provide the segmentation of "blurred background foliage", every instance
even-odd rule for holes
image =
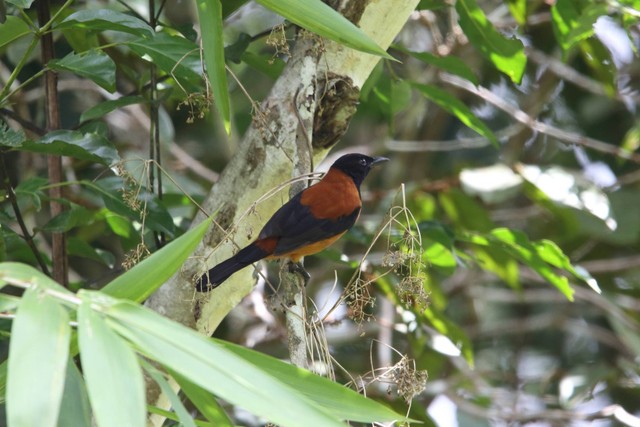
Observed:
[[[422,0],[389,51],[399,62],[381,61],[362,89],[358,109],[349,129],[329,158],[351,150],[387,156],[392,160],[369,177],[363,190],[364,210],[357,226],[332,248],[305,261],[313,279],[306,290],[318,309],[310,326],[331,358],[318,352],[318,371],[333,371],[337,378],[427,425],[640,426],[640,170],[640,124],[638,117],[640,5],[636,0],[466,1]],[[97,289],[163,244],[185,232],[196,209],[233,154],[251,120],[260,120],[260,103],[285,65],[296,30],[289,22],[253,2],[223,1],[225,57],[228,69],[230,115],[228,123],[211,104],[212,95],[204,80],[199,50],[196,3],[171,1],[156,3],[159,20],[151,24],[148,2],[90,2],[53,5],[55,58],[47,68],[59,72],[60,130],[46,133],[44,122],[43,67],[29,26],[36,13],[10,1],[0,29],[0,100],[3,190],[0,259],[51,268],[50,232],[66,232],[71,289]],[[270,311],[273,291],[263,281],[227,319],[215,336],[286,359],[286,340],[281,313]],[[52,218],[47,208],[49,201],[44,154],[63,154],[62,213]],[[252,426],[260,422],[236,411],[237,423]],[[269,265],[269,277],[277,278],[277,266]],[[18,211],[26,228],[19,228]]]

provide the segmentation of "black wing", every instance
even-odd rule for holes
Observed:
[[[359,216],[360,207],[349,214],[333,219],[317,219],[312,213],[309,207],[300,203],[300,192],[275,213],[260,232],[259,239],[273,237],[279,238],[274,255],[282,255],[313,243],[318,242],[343,233],[353,226]]]

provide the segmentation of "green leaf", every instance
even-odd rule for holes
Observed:
[[[469,230],[474,230],[482,232],[487,232],[492,229],[494,225],[489,216],[487,210],[482,207],[478,202],[461,191],[456,189],[451,190],[440,194],[439,200],[442,207],[451,221],[463,228]]]
[[[89,397],[98,427],[144,426],[146,414],[145,389],[143,376],[135,353],[123,339],[111,330],[103,318],[92,307],[100,303],[100,295],[82,290],[77,294],[83,299],[78,309],[78,336],[81,360]]]
[[[21,145],[12,145],[11,148],[25,151],[50,154],[73,157],[82,160],[100,163],[108,166],[118,162],[120,159],[116,150],[108,140],[98,134],[92,133],[82,133],[78,131],[66,130],[56,130],[48,133],[38,141],[24,140]],[[1,146],[7,141],[0,141]]]
[[[142,365],[147,373],[159,386],[164,396],[168,398],[171,404],[172,409],[178,417],[178,419],[182,427],[197,427],[193,419],[188,412],[177,393],[173,389],[169,383],[164,377],[160,371],[147,362],[142,359]]]
[[[100,253],[91,245],[84,240],[78,237],[68,236],[67,239],[67,246],[68,254],[72,256],[76,256],[92,260],[107,266],[112,266],[115,261],[115,259],[111,253],[103,251]]]
[[[259,3],[297,25],[317,34],[360,51],[380,56],[387,59],[394,59],[372,40],[360,29],[326,4],[319,0],[256,0]]]
[[[82,113],[80,117],[80,122],[82,122],[99,118],[115,110],[129,105],[136,104],[146,103],[145,97],[140,96],[124,96],[114,100],[109,100],[100,103]]]
[[[18,17],[14,16],[8,16],[5,22],[0,25],[0,48],[4,46],[13,42],[21,37],[31,33],[32,32],[28,25],[24,21]]]
[[[98,191],[104,202],[107,209],[115,213],[123,216],[127,218],[144,224],[151,229],[173,236],[176,230],[173,219],[165,207],[163,206],[155,195],[141,188],[137,188],[127,185],[121,177],[116,176],[102,179],[94,183],[89,184],[90,187]],[[135,201],[139,205],[135,210],[128,204],[123,201],[123,192],[127,192],[127,196]]]
[[[565,54],[580,42],[590,37],[594,34],[594,30],[593,26],[599,17],[608,14],[608,7],[606,4],[594,3],[589,5],[582,9],[581,4],[572,0],[559,0],[554,3],[551,9],[551,13],[554,31],[557,39]]]
[[[109,283],[101,291],[113,297],[129,299],[135,301],[143,301],[149,296],[173,275],[193,252],[202,239],[210,224],[209,220],[203,222],[172,242],[160,249],[125,273]]]
[[[450,113],[456,116],[459,120],[482,136],[488,139],[494,146],[499,147],[498,141],[493,132],[488,128],[486,124],[476,117],[470,109],[461,101],[449,93],[435,86],[415,83],[412,86],[416,88],[422,95],[431,100]]]
[[[42,231],[55,232],[66,232],[76,227],[86,225],[92,223],[94,220],[93,214],[87,209],[78,205],[72,204],[70,208],[65,210],[54,217],[42,227]]]
[[[220,0],[196,0],[199,20],[202,33],[202,45],[207,73],[212,90],[215,103],[220,114],[227,134],[229,134],[231,129],[231,124],[230,119],[231,115],[225,65],[225,59],[222,16],[222,8]]]
[[[567,297],[568,300],[573,301],[573,291],[566,277],[556,274],[524,233],[518,231],[505,228],[499,228],[490,232],[491,236],[497,238],[497,240],[504,244],[506,249],[514,255],[523,263],[531,268],[550,283],[557,287],[560,292]],[[547,254],[546,258],[551,259],[552,254]],[[545,245],[548,250],[549,245]],[[557,258],[557,254],[552,255]]]
[[[471,82],[475,85],[479,85],[479,81],[477,77],[469,67],[459,58],[452,56],[437,56],[427,52],[414,52],[401,48],[400,50],[421,61],[427,64],[432,65],[440,69],[461,77]]]
[[[84,380],[73,360],[69,359],[67,366],[64,392],[60,409],[60,412],[57,424],[58,427],[81,426],[91,426],[91,410]]]
[[[178,374],[172,371],[171,375],[179,385],[182,391],[198,410],[213,426],[220,427],[233,427],[234,424],[212,394],[194,384]]]
[[[33,0],[5,0],[7,1],[7,3],[15,5],[17,7],[24,9],[28,9],[31,5],[33,2]]]
[[[499,70],[507,75],[516,84],[520,84],[526,65],[526,58],[522,42],[515,38],[507,39],[497,31],[477,4],[475,0],[457,0],[455,5],[459,18],[459,23],[471,43]]]
[[[60,59],[53,59],[47,64],[50,69],[57,71],[68,71],[80,76],[88,78],[106,90],[112,93],[115,91],[115,73],[116,69],[115,64],[111,58],[103,52],[99,50],[90,50],[79,55],[72,52]]]
[[[146,56],[163,71],[180,81],[184,85],[190,88],[199,88],[202,80],[201,77],[202,68],[198,46],[194,43],[184,38],[175,35],[171,35],[164,33],[156,33],[153,38],[145,39],[141,38],[126,43],[135,53],[142,57]]]
[[[420,317],[423,322],[427,322],[440,333],[450,339],[455,346],[459,348],[463,356],[469,365],[473,367],[474,363],[472,344],[468,337],[461,328],[451,321],[442,313],[434,309],[432,305],[431,305],[422,312]]]
[[[511,14],[519,25],[523,25],[526,24],[527,16],[527,0],[509,0],[507,1]]]
[[[22,287],[33,286],[52,289],[57,292],[69,295],[74,295],[72,293],[49,277],[29,265],[16,262],[5,262],[0,264],[0,284],[7,283]]]
[[[219,396],[234,405],[238,405],[255,414],[280,425],[296,427],[300,425],[300,420],[304,420],[305,425],[322,426],[345,426],[336,417],[319,408],[306,398],[268,374],[194,331],[182,325],[163,317],[156,313],[127,301],[121,301],[104,308],[105,313],[112,319],[111,323],[116,330],[130,341],[147,357],[151,357],[169,369],[176,372],[195,384]]]
[[[296,390],[307,398],[341,419],[364,423],[388,422],[405,418],[404,417],[385,406],[373,400],[367,398],[353,390],[336,383],[326,378],[313,374],[308,371],[259,352],[229,342],[213,339],[217,343],[253,365],[263,370]]]
[[[104,30],[124,32],[142,37],[152,37],[154,33],[153,29],[143,21],[133,16],[104,8],[92,10],[83,10],[73,13],[56,26],[56,29],[76,28],[86,31],[106,31]]]
[[[7,396],[7,425],[20,426],[56,427],[64,387],[66,366],[68,361],[70,335],[69,316],[65,308],[36,288],[30,288],[25,291],[13,322],[8,361]]]
[[[2,293],[0,293],[0,312],[7,312],[15,310],[18,306],[21,300],[19,297],[17,297]]]

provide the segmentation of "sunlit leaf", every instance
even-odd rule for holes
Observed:
[[[312,32],[357,50],[376,55],[389,59],[393,59],[361,30],[343,16],[321,1],[317,0],[257,0],[257,2],[270,9],[292,22]]]
[[[459,16],[460,25],[472,44],[499,70],[507,75],[516,84],[520,84],[526,65],[526,58],[522,42],[514,38],[508,39],[498,32],[474,0],[457,0],[455,6]]]
[[[509,0],[507,1],[511,14],[514,18],[518,24],[523,25],[526,23],[527,17],[527,0]]]
[[[498,141],[493,132],[487,126],[487,125],[475,116],[469,107],[468,107],[461,101],[449,93],[435,86],[415,83],[412,85],[423,95],[440,106],[443,109],[456,116],[459,120],[482,136],[488,139],[494,146],[499,147]]]
[[[525,234],[519,231],[502,228],[492,230],[491,235],[506,245],[504,247],[514,255],[518,257],[519,261],[530,267],[534,270],[550,283],[554,285],[564,295],[571,301],[573,301],[573,291],[566,277],[556,273],[539,253],[534,245],[530,242]]]
[[[65,374],[69,351],[70,329],[68,312],[56,301],[36,288],[29,288],[24,293],[13,322],[9,351],[7,387],[7,420],[9,426],[25,426],[56,427],[65,381]]]
[[[68,71],[91,80],[109,92],[115,92],[115,73],[116,69],[115,64],[111,58],[103,52],[99,50],[91,50],[81,54],[76,54],[72,52],[60,59],[52,59],[47,65],[50,69],[58,71]]]

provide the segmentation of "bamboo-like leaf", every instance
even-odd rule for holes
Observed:
[[[516,38],[508,39],[495,29],[475,0],[457,0],[455,6],[459,16],[459,24],[475,48],[479,50],[481,54],[494,64],[497,69],[509,76],[514,83],[520,84],[526,65],[526,58],[522,42]]]
[[[65,288],[46,275],[29,265],[16,262],[5,262],[0,264],[0,284],[8,283],[22,287],[33,285],[37,287],[50,288],[60,293],[70,295],[70,296],[74,294]]]
[[[180,375],[172,371],[171,374],[179,385],[182,391],[204,417],[213,425],[217,427],[233,427],[234,424],[213,395],[202,388],[195,385]]]
[[[399,420],[403,417],[387,407],[360,394],[349,388],[341,386],[326,378],[311,374],[307,371],[264,354],[235,344],[219,340],[213,340],[222,346],[249,362],[272,375],[341,419],[355,421],[363,423],[370,423]]]
[[[437,104],[442,108],[454,115],[466,125],[489,140],[494,146],[499,147],[498,141],[494,134],[486,125],[486,124],[476,117],[470,109],[462,102],[447,92],[437,87],[430,85],[418,84],[416,83],[412,85],[423,95]]]
[[[85,384],[84,380],[75,363],[70,359],[67,365],[66,377],[64,390],[57,427],[82,426],[91,426],[91,411]]]
[[[182,427],[197,427],[193,419],[188,412],[177,393],[173,389],[167,380],[158,370],[146,361],[142,360],[142,365],[147,373],[159,386],[163,394],[169,399],[171,406],[177,416]]]
[[[8,362],[7,395],[7,420],[9,426],[23,426],[56,427],[65,381],[65,374],[69,351],[69,343],[71,330],[69,324],[69,316],[65,308],[36,288],[29,288],[25,292],[18,308],[12,328]]]
[[[119,333],[133,343],[146,356],[154,359],[193,383],[217,395],[231,403],[242,407],[279,425],[296,427],[300,425],[300,420],[304,420],[305,425],[322,426],[344,426],[339,420],[275,378],[183,325],[173,322],[150,310],[122,300],[105,309],[105,313],[112,319],[111,324]]]
[[[53,59],[47,64],[48,68],[58,71],[68,71],[80,76],[88,78],[103,88],[111,93],[115,91],[115,74],[116,68],[115,64],[111,58],[103,52],[99,50],[91,50],[87,52],[79,54],[72,52],[60,59]]]
[[[128,299],[135,301],[143,301],[172,276],[193,252],[202,239],[210,224],[208,220],[203,222],[153,254],[116,279],[112,281],[103,288],[102,292],[114,297]]]
[[[222,16],[222,8],[220,0],[196,0],[199,20],[202,33],[202,44],[207,73],[212,90],[215,104],[222,118],[226,132],[229,134],[231,129],[231,124],[230,119],[231,113],[226,74],[225,64]]]
[[[257,2],[270,9],[292,22],[312,32],[357,50],[390,59],[394,59],[372,40],[360,29],[326,4],[319,0],[257,0]]]
[[[124,426],[139,427],[145,426],[146,402],[143,376],[135,353],[124,340],[110,329],[101,315],[95,312],[92,305],[97,304],[95,293],[80,290],[79,295],[83,300],[78,310],[78,336],[81,360],[89,397],[98,427],[120,427]]]

